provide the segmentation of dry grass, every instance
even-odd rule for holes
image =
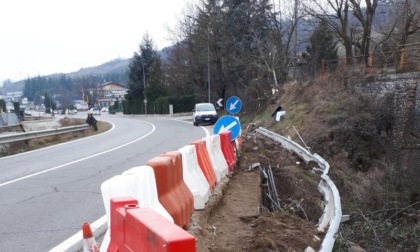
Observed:
[[[351,242],[358,244],[368,251],[415,251],[420,239],[420,205],[410,199],[410,194],[402,175],[404,171],[394,165],[388,146],[392,145],[390,138],[394,127],[395,119],[392,114],[389,100],[393,97],[385,97],[380,100],[375,100],[358,93],[354,88],[354,84],[360,82],[361,76],[356,69],[348,72],[338,73],[331,75],[326,79],[315,79],[303,81],[295,81],[283,84],[279,94],[266,104],[266,111],[249,120],[257,126],[262,126],[284,135],[290,135],[297,143],[302,144],[293,128],[296,127],[305,142],[312,150],[325,158],[331,166],[330,175],[340,192],[343,214],[351,214],[352,221],[340,225],[340,234],[334,251],[346,251]],[[280,104],[287,113],[279,122],[273,121],[270,115]]]

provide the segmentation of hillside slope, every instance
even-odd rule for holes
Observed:
[[[404,175],[404,170],[399,167],[390,152],[392,148],[390,140],[393,130],[392,119],[387,114],[389,104],[380,99],[373,99],[357,92],[354,86],[364,77],[341,73],[326,80],[313,80],[289,82],[280,87],[278,94],[267,99],[267,104],[262,104],[260,108],[248,107],[248,111],[261,111],[257,114],[242,112],[243,129],[252,125],[265,127],[282,135],[291,136],[296,142],[309,147],[328,161],[331,167],[330,176],[340,192],[343,214],[350,214],[350,221],[341,224],[336,243],[336,251],[346,251],[356,244],[367,251],[416,251],[420,240],[420,208],[419,193],[405,186],[411,180]],[[273,121],[271,115],[279,105],[287,112],[280,122]],[[385,132],[383,125],[392,125]],[[302,142],[294,128],[296,128],[303,141]]]

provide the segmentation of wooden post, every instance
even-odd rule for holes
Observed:
[[[371,76],[372,73],[373,63],[373,54],[371,53],[369,54],[368,63],[368,72]]]
[[[321,60],[321,72],[322,80],[324,80],[325,76],[324,77],[325,73],[325,61],[323,60]]]
[[[400,70],[402,70],[404,66],[405,54],[405,48],[403,48],[401,49],[400,62]]]

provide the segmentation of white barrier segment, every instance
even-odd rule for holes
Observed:
[[[199,166],[195,146],[193,145],[187,145],[179,149],[182,156],[183,170],[183,178],[185,183],[193,195],[194,201],[194,210],[201,210],[205,208],[205,205],[208,200],[210,196],[211,192],[210,186],[204,174]]]
[[[228,166],[226,161],[221,150],[220,136],[218,135],[213,135],[202,139],[206,141],[206,147],[214,170],[216,175],[217,180],[218,184],[228,173]],[[220,158],[220,153],[221,153],[223,158]]]
[[[212,136],[213,146],[216,160],[220,165],[221,168],[222,166],[223,174],[224,174],[223,177],[225,177],[228,173],[229,171],[227,162],[222,151],[220,136],[219,134]]]
[[[122,175],[127,176],[135,176],[138,181],[136,184],[136,193],[133,197],[138,200],[140,208],[146,207],[150,208],[158,213],[173,223],[174,221],[172,217],[159,201],[158,196],[156,181],[154,171],[152,167],[145,165],[141,166],[137,166],[123,172]]]
[[[140,166],[129,169],[121,175],[114,176],[101,184],[101,191],[106,212],[108,227],[101,246],[100,251],[103,252],[107,251],[110,241],[110,200],[114,197],[132,197],[138,200],[140,207],[147,207],[152,209],[173,223],[173,219],[166,210],[159,202],[158,197],[155,177],[153,168],[149,166]]]

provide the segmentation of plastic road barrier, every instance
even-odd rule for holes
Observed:
[[[182,154],[183,172],[183,178],[185,183],[193,194],[194,202],[194,209],[201,210],[205,208],[205,205],[208,200],[211,193],[210,186],[198,164],[195,148],[193,145],[187,145],[178,150]]]
[[[177,171],[171,179],[173,180],[173,184],[178,187],[177,193],[179,193],[179,198],[186,199],[183,201],[179,204],[184,204],[183,209],[185,209],[183,218],[186,219],[190,219],[194,211],[194,206],[193,195],[192,193],[185,183],[183,177],[183,169],[182,156],[180,152],[174,151],[164,153],[160,156],[170,157],[172,161],[172,169]]]
[[[229,168],[229,171],[232,171],[234,168],[236,164],[236,159],[234,149],[232,145],[231,138],[231,132],[227,131],[219,133],[220,137],[221,144],[221,148],[224,156]]]
[[[207,180],[212,190],[215,188],[217,181],[216,173],[215,172],[209,157],[208,152],[206,146],[205,140],[200,140],[190,143],[195,146],[197,156],[197,160],[199,165]]]
[[[228,173],[228,165],[223,155],[221,148],[220,140],[220,136],[218,135],[212,135],[205,138],[202,138],[206,141],[206,145],[210,160],[213,166],[214,170],[216,174],[217,182],[220,182]]]
[[[185,196],[182,188],[184,183],[180,178],[182,178],[182,166],[175,165],[170,156],[159,156],[153,158],[146,163],[153,168],[155,174],[158,196],[159,200],[163,206],[173,218],[175,224],[183,228],[187,228],[189,226],[192,213],[191,209],[193,208],[192,195],[191,193],[189,198]]]
[[[140,202],[141,202],[141,207],[147,207],[152,209],[160,214],[171,222],[174,220],[164,207],[159,202],[154,172],[151,166],[137,166],[126,171],[121,175],[115,176],[103,182],[101,186],[101,192],[108,221],[108,228],[107,230],[100,248],[101,252],[107,251],[110,240],[110,202],[112,197],[132,197]]]
[[[142,166],[137,166],[123,172],[122,175],[127,176],[136,176],[137,180],[135,191],[136,191],[134,198],[140,202],[141,207],[147,207],[152,209],[167,219],[171,222],[175,222],[172,217],[159,201],[157,189],[156,180],[153,168],[149,166],[144,165]]]
[[[123,197],[121,198],[111,198],[111,242],[108,251],[113,252],[151,251],[158,252],[196,252],[195,237],[149,208],[139,208],[136,199],[129,197]]]

